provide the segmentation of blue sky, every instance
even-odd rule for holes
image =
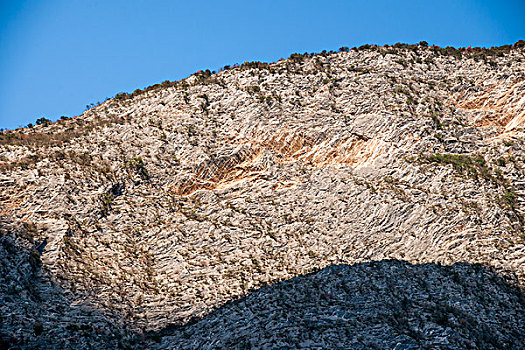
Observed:
[[[128,92],[167,80],[179,80],[200,69],[214,70],[225,65],[255,60],[274,61],[296,52],[316,52],[360,45],[367,43],[383,45],[399,42],[416,43],[422,40],[442,46],[497,46],[525,39],[525,0],[493,1],[389,1],[357,0],[353,1],[309,0],[254,1],[70,0],[0,0],[0,128],[17,128],[44,117],[54,120],[63,115],[69,116],[81,114],[87,105],[113,96],[120,91]]]

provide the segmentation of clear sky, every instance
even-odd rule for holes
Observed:
[[[342,46],[354,47],[366,43],[383,45],[399,42],[416,43],[422,40],[441,46],[499,46],[525,39],[525,0],[474,1],[430,0],[415,1],[357,0],[348,1],[310,0],[253,1],[151,0],[0,0],[0,128],[17,128],[44,117],[54,120],[63,115],[70,116],[81,114],[87,105],[113,96],[119,92],[128,92],[167,80],[179,80],[200,69],[216,70],[224,65],[249,61],[274,61],[296,52],[319,52],[323,50],[336,50]]]

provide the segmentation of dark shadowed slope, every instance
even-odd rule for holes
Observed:
[[[127,348],[134,343],[136,335],[125,331],[121,325],[110,320],[111,310],[100,311],[90,305],[90,297],[82,301],[77,300],[57,285],[46,271],[41,269],[40,251],[46,243],[33,240],[31,236],[32,226],[18,227],[0,216],[0,349],[106,349]]]
[[[507,281],[481,264],[456,263],[452,266],[429,264],[416,265],[396,260],[388,260],[350,265],[332,265],[317,272],[258,289],[246,297],[228,303],[202,318],[181,326],[170,325],[158,332],[147,333],[145,337],[111,320],[118,318],[108,309],[101,310],[89,305],[89,297],[84,303],[70,302],[76,298],[56,286],[45,270],[41,270],[38,249],[41,242],[33,241],[29,235],[30,227],[16,227],[3,221],[0,239],[0,257],[2,269],[0,276],[0,315],[10,316],[0,318],[0,349],[113,349],[118,348],[201,349],[298,348],[405,349],[433,348],[446,349],[524,349],[525,297],[515,286],[517,281]]]
[[[481,265],[457,263],[452,266],[429,264],[414,265],[403,261],[383,260],[384,261],[349,265],[333,265],[318,272],[259,289],[249,296],[227,304],[195,323],[184,327],[169,327],[152,338],[163,339],[157,348],[211,349],[224,348],[248,349],[252,348],[293,349],[297,348],[354,349],[413,349],[428,348],[451,349],[523,349],[525,345],[525,296],[501,278]]]

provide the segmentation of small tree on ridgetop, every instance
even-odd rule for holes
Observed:
[[[36,122],[37,125],[41,125],[48,126],[46,125],[51,124],[51,120],[48,119],[44,117],[42,117],[36,120]]]

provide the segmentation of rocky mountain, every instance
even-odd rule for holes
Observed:
[[[510,47],[458,49],[419,45],[369,46],[317,54],[294,54],[275,63],[246,62],[215,72],[201,71],[181,81],[162,83],[130,94],[122,93],[76,117],[0,133],[0,348],[80,349],[147,348],[169,349],[262,348],[418,349],[423,348],[521,349],[525,347],[525,45],[520,41]]]

